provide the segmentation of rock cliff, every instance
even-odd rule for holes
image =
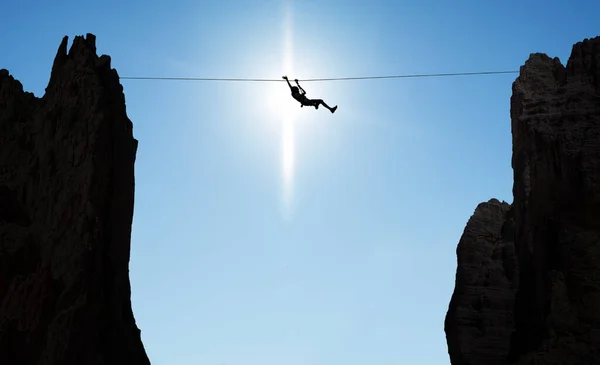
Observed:
[[[497,354],[508,355],[511,333],[514,328],[512,315],[515,298],[515,284],[518,274],[514,249],[513,234],[514,228],[509,204],[493,199],[488,202],[479,204],[473,215],[468,222],[457,248],[458,266],[456,277],[456,288],[451,300],[445,325],[452,364],[486,364],[491,365],[504,364]]]
[[[493,200],[478,207],[468,223],[457,248],[458,264],[455,289],[444,324],[451,361],[453,365],[504,364],[600,364],[600,36],[575,44],[566,66],[543,54],[531,54],[512,87],[511,110],[513,144],[514,202],[510,205]]]
[[[74,37],[72,47],[67,51],[67,36],[63,39],[56,56],[45,95],[41,99],[23,91],[23,86],[4,70],[0,70],[0,364],[39,365],[78,364],[149,364],[131,308],[129,275],[128,271],[134,196],[134,165],[137,143],[132,134],[132,123],[127,117],[122,86],[108,56],[97,57],[94,35]]]

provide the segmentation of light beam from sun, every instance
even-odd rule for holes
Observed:
[[[294,170],[294,130],[293,119],[287,117],[283,122],[282,145],[282,168],[284,195],[284,207],[287,215],[291,214],[291,210],[293,203],[293,192]]]
[[[292,212],[293,202],[294,162],[294,115],[285,113],[282,122],[282,135],[281,146],[282,152],[281,156],[282,170],[283,194],[283,201],[284,215],[289,218]],[[293,75],[293,50],[291,8],[291,1],[286,1],[286,13],[284,19],[284,36],[283,75]]]

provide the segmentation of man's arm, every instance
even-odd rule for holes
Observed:
[[[289,81],[287,76],[286,76],[281,77],[285,80],[286,80],[287,83],[291,90],[292,86]]]
[[[306,92],[299,84],[298,79],[295,79],[295,81],[299,89],[301,90],[302,94],[306,94]],[[289,81],[288,82],[289,84]]]

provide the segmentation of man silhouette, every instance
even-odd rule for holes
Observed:
[[[313,106],[318,110],[319,105],[323,105],[332,113],[336,112],[337,106],[331,107],[326,104],[322,99],[309,99],[306,97],[306,93],[304,89],[299,85],[298,79],[293,80],[297,83],[297,87],[292,85],[289,81],[287,76],[283,76],[283,78],[288,84],[291,90],[291,94],[294,99],[301,103],[301,107],[306,106]]]

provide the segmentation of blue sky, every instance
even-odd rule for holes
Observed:
[[[140,143],[136,165],[136,199],[130,268],[133,308],[149,356],[154,365],[280,365],[449,364],[442,324],[454,284],[456,246],[465,224],[478,203],[493,197],[512,202],[511,144],[509,102],[514,74],[506,75],[304,83],[308,94],[339,106],[337,113],[298,107],[284,83],[233,83],[142,81],[123,80],[128,112]],[[53,58],[63,35],[97,34],[98,53],[110,54],[120,76],[280,78],[285,72],[292,79],[403,74],[518,70],[531,52],[545,52],[566,62],[573,43],[597,35],[598,1],[531,1],[358,1],[272,0],[240,1],[44,1],[2,1],[0,13],[11,14],[0,23],[0,65],[22,81],[25,89],[41,96],[47,83]]]

